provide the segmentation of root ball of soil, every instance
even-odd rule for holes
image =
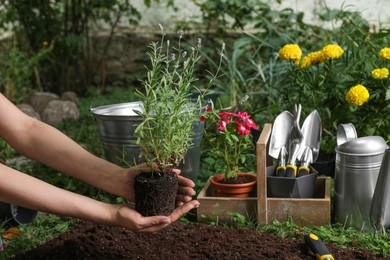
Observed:
[[[171,214],[175,207],[175,202],[178,186],[178,177],[174,172],[168,173],[147,172],[143,172],[138,175],[134,178],[135,201],[135,208],[138,212],[144,216],[150,216],[163,215],[167,216]]]

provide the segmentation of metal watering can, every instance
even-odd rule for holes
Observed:
[[[342,124],[338,126],[337,137],[334,196],[334,217],[335,221],[343,224],[348,227],[352,227],[363,230],[377,230],[390,225],[390,152],[385,152],[389,148],[384,139],[379,136],[375,136],[357,137],[355,127],[351,124]]]

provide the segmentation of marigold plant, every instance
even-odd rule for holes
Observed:
[[[337,126],[342,123],[353,123],[361,136],[368,135],[380,135],[390,140],[389,130],[390,124],[383,116],[390,113],[390,83],[389,79],[390,55],[390,48],[381,46],[375,42],[370,41],[369,33],[361,31],[360,41],[349,36],[339,39],[339,43],[332,43],[311,51],[307,51],[301,46],[294,44],[286,44],[279,51],[279,58],[282,62],[286,62],[290,64],[285,73],[284,84],[280,86],[281,90],[281,103],[284,109],[291,109],[295,103],[303,104],[303,116],[313,109],[317,109],[320,114],[324,130],[323,143],[332,139],[332,143],[328,148],[333,151],[335,143],[335,137]],[[302,50],[299,54],[297,50]]]

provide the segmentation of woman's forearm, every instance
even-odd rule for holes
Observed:
[[[115,206],[97,201],[90,198],[61,189],[42,181],[0,164],[0,201],[2,201],[36,210],[65,216],[74,217],[106,224],[110,224],[114,223],[115,213]]]
[[[29,128],[30,130],[20,134],[20,136],[24,136],[13,141],[11,144],[18,152],[30,158],[41,162],[57,170],[66,174],[82,180],[92,185],[111,193],[131,199],[130,194],[123,191],[129,189],[131,180],[125,170],[118,166],[91,154],[75,142],[55,128],[34,119]]]

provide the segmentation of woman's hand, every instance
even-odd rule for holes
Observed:
[[[167,216],[155,216],[145,217],[127,205],[117,205],[116,218],[114,225],[121,226],[129,230],[137,232],[155,232],[169,225],[180,218],[183,215],[190,211],[190,210],[199,206],[199,202],[195,200],[187,203],[177,208],[173,211],[171,215]]]
[[[196,193],[194,189],[195,185],[193,181],[189,179],[179,175],[180,174],[180,170],[174,170],[175,172],[178,176],[178,192],[176,198],[176,206],[178,207],[192,200],[192,198]]]

